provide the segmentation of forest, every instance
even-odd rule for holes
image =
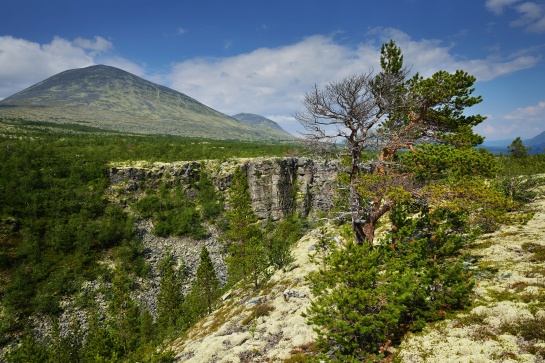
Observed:
[[[5,124],[0,141],[1,245],[0,256],[2,316],[0,328],[1,344],[6,347],[20,340],[19,348],[9,350],[5,357],[8,362],[59,362],[134,361],[167,362],[173,359],[172,351],[160,349],[165,341],[180,334],[194,322],[211,311],[219,295],[242,279],[254,287],[266,281],[265,269],[269,266],[280,268],[289,262],[289,249],[310,225],[296,215],[264,230],[257,228],[247,189],[247,180],[239,169],[235,174],[232,197],[237,208],[227,212],[205,172],[194,185],[198,197],[191,199],[175,185],[151,190],[134,206],[142,216],[154,219],[157,235],[188,235],[197,239],[203,237],[204,229],[197,226],[208,220],[221,226],[230,252],[228,284],[220,286],[206,249],[201,252],[198,279],[193,290],[185,296],[180,292],[186,273],[169,255],[161,262],[161,289],[156,319],[130,295],[133,277],[146,275],[150,270],[141,254],[141,242],[134,231],[134,216],[128,215],[120,206],[106,200],[104,194],[109,182],[107,171],[113,161],[128,162],[142,160],[169,161],[293,154],[302,151],[291,145],[193,140],[175,137],[143,136],[105,133],[89,128],[12,121]],[[512,202],[509,207],[514,209],[535,197],[534,187],[540,183],[539,173],[545,172],[545,158],[542,154],[528,155],[515,142],[511,153],[492,158],[497,171],[493,179],[498,191]],[[412,212],[404,206],[389,217],[400,226],[398,231],[390,235],[390,241],[400,240],[416,228],[420,231],[433,231],[432,225],[442,220],[452,223],[442,231],[445,246],[435,245],[440,250],[428,250],[426,260],[437,261],[437,255],[456,257],[466,241],[449,240],[450,231],[464,226],[462,215],[455,216],[445,209],[413,225],[402,224],[404,215]],[[113,289],[106,292],[107,308],[95,306],[93,296],[79,297],[78,304],[90,312],[85,326],[77,320],[61,333],[57,318],[62,311],[62,298],[76,295],[84,282],[93,280],[107,281]],[[415,249],[392,257],[387,250],[370,252],[358,251],[369,247],[353,245],[349,250],[330,254],[327,260],[335,266],[335,258],[354,258],[353,266],[361,265],[360,257],[367,254],[370,266],[390,261],[392,269],[399,270],[399,264],[414,258]],[[438,317],[432,311],[443,310],[446,302],[453,309],[465,306],[472,284],[459,291],[447,301],[435,300],[435,307],[397,300],[393,306],[419,305],[420,313],[413,312],[411,329],[418,329],[422,323]],[[48,316],[53,328],[48,338],[34,336],[32,316]],[[400,296],[418,296],[419,285],[388,286],[389,295],[400,289],[413,293]],[[377,344],[366,348],[373,351],[405,330],[401,329],[388,339],[365,339]],[[115,273],[98,262],[107,255],[117,261]],[[314,281],[316,289],[327,288],[329,276],[318,275]],[[499,215],[507,216],[499,208],[486,222],[497,223]],[[362,276],[370,284],[377,276]],[[455,274],[459,266],[454,264],[448,274]],[[438,274],[432,261],[430,274]],[[447,157],[436,152],[437,161]],[[421,315],[418,324],[414,314]]]
[[[238,186],[241,211],[236,215],[225,214],[222,198],[216,194],[211,180],[203,172],[192,186],[197,196],[190,199],[179,185],[169,185],[151,190],[134,206],[143,217],[154,219],[156,235],[190,236],[197,240],[207,235],[201,223],[212,221],[225,231],[226,239],[236,239],[233,224],[240,231],[248,229],[247,234],[252,241],[259,241],[253,256],[260,253],[262,263],[239,271],[239,264],[246,256],[244,251],[237,251],[237,243],[224,243],[234,251],[229,284],[221,287],[213,271],[207,250],[203,249],[194,290],[184,297],[180,291],[187,273],[169,255],[161,263],[161,283],[156,320],[149,311],[131,298],[132,278],[149,274],[149,268],[142,256],[142,244],[134,229],[134,218],[105,197],[111,163],[119,162],[224,159],[236,157],[279,156],[294,152],[294,145],[186,139],[179,137],[115,134],[77,125],[64,125],[18,121],[4,121],[1,137],[0,206],[0,294],[2,305],[0,324],[0,343],[4,348],[18,341],[23,341],[19,348],[6,355],[8,361],[18,362],[139,361],[168,361],[169,353],[156,353],[156,347],[174,333],[181,333],[194,321],[211,310],[219,294],[241,278],[254,274],[252,281],[257,284],[261,281],[256,271],[269,262],[278,266],[288,260],[289,242],[294,243],[303,231],[305,223],[294,216],[263,231],[236,218],[253,218],[245,177],[239,172],[233,183]],[[62,300],[77,293],[85,281],[100,280],[112,288],[104,292],[108,307],[94,306],[94,296],[79,296],[77,304],[90,312],[85,326],[75,319],[67,334],[59,328],[58,318],[63,309]],[[45,316],[54,326],[50,335],[46,340],[34,336],[33,316]],[[114,272],[99,262],[106,256],[114,260],[117,266]],[[202,306],[202,294],[209,296]]]

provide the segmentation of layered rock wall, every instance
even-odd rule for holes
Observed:
[[[188,184],[198,180],[201,170],[205,169],[215,183],[217,189],[222,192],[227,192],[231,183],[235,169],[238,165],[247,176],[254,210],[260,219],[270,219],[277,220],[293,212],[303,216],[307,216],[314,211],[328,212],[333,206],[332,197],[336,171],[335,164],[304,158],[259,158],[255,159],[234,159],[224,162],[207,161],[197,162],[158,163],[143,165],[119,166],[110,168],[110,178],[112,185],[122,186],[128,191],[137,191],[140,183],[180,182]]]
[[[144,195],[144,189],[155,188],[165,183],[187,185],[186,193],[196,193],[195,189],[189,186],[199,180],[202,170],[209,175],[216,187],[217,191],[227,197],[236,168],[240,167],[248,178],[253,209],[262,221],[278,220],[292,213],[313,217],[315,213],[328,213],[332,206],[334,184],[336,165],[325,162],[319,162],[306,158],[256,158],[252,159],[231,159],[227,161],[213,161],[162,163],[151,163],[128,165],[118,165],[109,169],[110,185],[110,197],[130,210],[132,205]],[[139,286],[137,297],[154,313],[156,309],[156,298],[160,281],[158,266],[167,251],[186,265],[189,276],[183,292],[188,293],[196,276],[201,248],[206,245],[212,259],[218,277],[223,284],[227,279],[227,270],[224,259],[225,249],[220,239],[220,234],[213,225],[207,225],[210,233],[206,239],[194,240],[188,237],[159,237],[153,233],[153,223],[150,219],[139,218],[135,226],[144,246],[144,256],[150,267],[149,279],[142,279],[137,282]]]

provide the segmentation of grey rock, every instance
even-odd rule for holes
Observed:
[[[247,301],[246,304],[247,305],[255,304],[259,304],[263,301],[261,297],[255,297],[257,298],[253,298]]]
[[[302,294],[294,290],[288,290],[290,289],[283,291],[283,296],[286,301],[288,301],[292,298],[307,298],[307,296],[306,294]]]

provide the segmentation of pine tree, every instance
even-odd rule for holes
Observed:
[[[200,205],[200,210],[202,219],[214,222],[224,209],[223,201],[216,192],[214,185],[212,181],[209,176],[205,172],[201,172],[199,181],[197,184],[198,192],[197,201]]]
[[[185,262],[179,269],[175,269],[176,261],[172,253],[168,252],[161,262],[160,267],[161,278],[159,290],[157,297],[157,326],[165,331],[168,331],[177,326],[183,325],[185,318],[183,309],[184,297],[182,290],[183,283],[186,276]]]
[[[140,335],[141,343],[143,345],[151,342],[154,340],[156,331],[155,326],[151,312],[147,308],[143,308],[141,315],[139,331]]]
[[[109,312],[110,322],[112,329],[112,333],[116,342],[121,348],[124,355],[128,355],[137,348],[139,342],[140,316],[140,308],[136,302],[131,296],[131,284],[134,282],[122,271],[118,271],[112,282],[112,290],[113,294]]]
[[[111,326],[111,322],[104,318],[98,311],[97,307],[93,307],[88,318],[88,327],[85,338],[85,343],[83,351],[83,362],[105,362],[116,361],[122,354],[114,336]]]
[[[248,227],[253,225],[258,221],[258,217],[253,210],[248,180],[246,176],[239,166],[235,170],[229,192],[228,199],[228,203],[231,209],[226,212],[229,225],[229,228],[227,232],[227,239],[233,241],[249,239],[247,233],[251,231]]]
[[[527,157],[527,152],[530,148],[524,146],[522,141],[520,137],[517,137],[507,148],[512,157],[519,159],[521,159]]]
[[[248,268],[248,277],[253,283],[255,289],[261,284],[262,279],[266,277],[266,269],[268,265],[268,258],[266,249],[263,243],[263,238],[260,236],[251,238],[247,246],[245,259],[246,257]]]
[[[263,247],[263,238],[261,230],[257,225],[258,217],[252,209],[251,197],[247,178],[239,167],[236,168],[230,189],[228,202],[231,208],[226,214],[228,222],[228,229],[225,235],[227,241],[230,242],[230,256],[226,259],[230,284],[234,283],[242,279],[246,280],[252,278],[257,286],[259,272],[265,270],[266,264],[265,251]]]
[[[30,331],[27,331],[18,347],[6,355],[6,361],[10,363],[29,362],[43,363],[47,363],[47,354],[46,350],[44,346],[40,344]]]
[[[52,323],[51,338],[50,342],[48,342],[49,362],[64,363],[80,362],[82,358],[84,336],[81,328],[81,324],[76,317],[73,317],[66,334],[62,335],[59,323],[58,318],[54,318]]]
[[[345,178],[340,180],[349,194],[347,205],[341,213],[341,218],[350,217],[356,240],[360,244],[367,241],[372,247],[377,224],[397,203],[406,199],[406,193],[399,193],[401,189],[415,196],[422,196],[419,185],[411,180],[410,173],[404,173],[398,159],[401,150],[415,150],[421,143],[440,143],[460,147],[473,147],[483,142],[484,138],[473,133],[472,127],[484,121],[485,117],[478,115],[468,115],[466,109],[482,101],[481,96],[472,96],[475,77],[459,70],[451,74],[445,71],[438,71],[428,78],[423,78],[418,74],[408,79],[409,69],[403,65],[403,58],[400,48],[392,40],[381,47],[381,70],[377,75],[372,71],[359,75],[353,75],[336,82],[331,82],[321,89],[317,86],[305,95],[303,102],[306,111],[295,116],[307,131],[305,135],[313,151],[325,153],[334,153],[348,161],[344,169]],[[380,150],[378,157],[366,160],[364,151]]]
[[[208,314],[212,312],[214,304],[218,296],[220,289],[220,283],[218,279],[211,259],[207,248],[203,245],[200,256],[200,260],[195,283],[194,288],[198,293],[199,296],[205,301]]]

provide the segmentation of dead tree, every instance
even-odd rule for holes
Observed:
[[[317,86],[303,98],[305,111],[295,115],[306,131],[302,133],[313,151],[323,154],[335,152],[337,157],[346,159],[350,162],[344,171],[348,174],[349,213],[356,241],[361,244],[365,240],[372,244],[377,221],[395,205],[396,200],[388,197],[384,189],[375,185],[376,193],[364,199],[358,188],[362,183],[362,175],[370,174],[382,176],[377,183],[389,184],[391,188],[399,187],[411,190],[416,188],[407,175],[398,174],[399,168],[394,159],[396,152],[401,149],[412,149],[415,144],[429,141],[452,143],[479,144],[483,139],[472,133],[471,127],[483,121],[485,117],[462,115],[465,108],[481,101],[481,97],[470,97],[475,78],[462,71],[450,74],[441,70],[426,80],[417,75],[407,80],[409,70],[403,66],[403,57],[395,42],[391,41],[381,47],[381,72],[374,76],[373,71],[359,75],[353,75],[336,82],[329,83],[322,89]],[[373,151],[379,154],[376,159],[362,162],[363,151]]]

